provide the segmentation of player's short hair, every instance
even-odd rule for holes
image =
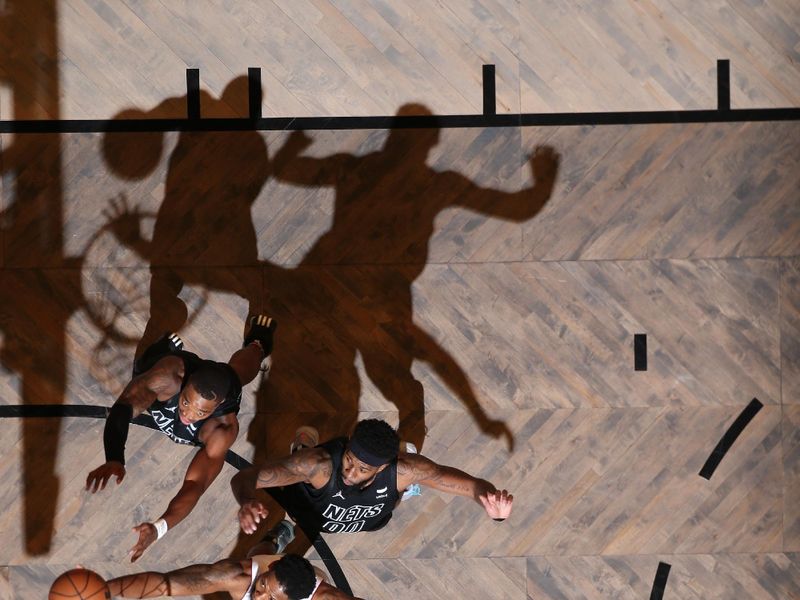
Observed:
[[[316,583],[316,576],[313,568],[310,562],[304,558],[293,554],[287,554],[273,564],[272,569],[279,584],[290,600],[300,600],[311,595]]]
[[[376,467],[390,462],[398,456],[400,439],[396,431],[385,421],[376,419],[367,419],[359,422],[356,426],[350,439],[349,449],[361,461]]]
[[[191,374],[188,380],[199,394],[205,399],[215,401],[218,403],[222,402],[228,394],[230,387],[230,374],[223,364],[208,360],[204,362],[196,371]]]

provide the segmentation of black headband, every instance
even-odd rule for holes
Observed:
[[[356,438],[351,438],[349,442],[349,449],[358,460],[374,467],[379,467],[392,461],[397,455],[397,453],[393,453],[389,456],[384,456],[382,457],[368,450],[361,445]]]

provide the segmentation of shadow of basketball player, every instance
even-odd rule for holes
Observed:
[[[412,285],[428,263],[428,245],[434,233],[434,220],[445,208],[465,207],[485,215],[518,222],[528,220],[538,213],[550,197],[558,169],[558,155],[549,147],[538,147],[530,160],[534,186],[510,193],[476,186],[470,179],[454,171],[436,171],[426,164],[430,152],[439,142],[439,129],[428,129],[391,129],[382,149],[359,157],[344,152],[317,159],[302,154],[312,141],[302,132],[294,132],[273,158],[273,175],[280,181],[314,187],[333,186],[336,195],[332,226],[310,249],[288,283],[286,271],[268,267],[265,277],[267,288],[280,296],[295,323],[309,323],[324,315],[335,338],[329,342],[327,352],[316,352],[309,359],[320,372],[328,369],[325,364],[333,355],[337,364],[351,364],[359,352],[368,378],[398,408],[400,437],[421,448],[424,437],[424,389],[411,371],[414,360],[427,362],[466,408],[483,433],[506,441],[511,451],[514,439],[504,422],[492,419],[483,411],[467,376],[456,360],[427,332],[414,323]],[[403,105],[396,115],[431,115],[423,105]],[[290,390],[281,390],[280,372],[275,372],[276,380],[271,382],[276,397],[291,396]],[[321,343],[308,335],[304,345]],[[305,370],[313,379],[315,369],[306,364]]]
[[[67,343],[67,324],[71,316],[83,305],[78,258],[65,257],[63,241],[64,190],[61,135],[53,133],[4,135],[0,141],[0,172],[3,177],[0,202],[0,260],[2,264],[0,294],[0,364],[19,379],[18,387],[4,372],[0,384],[4,387],[2,405],[12,415],[14,398],[19,395],[23,407],[64,403],[67,386]],[[9,102],[3,107],[12,120],[60,119],[59,71],[48,66],[59,64],[57,2],[53,0],[32,3],[21,0],[0,1],[0,38],[14,51],[0,53],[0,85],[9,91]],[[24,550],[31,556],[47,554],[51,548],[59,496],[62,486],[56,467],[62,423],[55,419],[25,418],[20,425],[21,437]],[[4,532],[0,563],[7,564],[19,560],[17,541],[11,531]],[[15,492],[18,485],[12,477],[5,482]]]
[[[410,372],[413,360],[426,361],[470,413],[482,431],[513,446],[512,434],[504,422],[490,418],[483,410],[462,367],[413,318],[411,287],[426,265],[435,217],[447,207],[462,206],[489,215],[520,222],[535,216],[550,196],[559,161],[552,149],[538,148],[531,161],[536,185],[512,194],[480,187],[454,171],[437,172],[425,164],[429,151],[439,143],[439,129],[391,131],[383,149],[360,157],[339,152],[321,160],[302,155],[310,140],[302,133],[293,134],[275,156],[271,168],[262,136],[255,132],[183,132],[170,158],[163,203],[159,207],[152,241],[145,240],[139,229],[142,214],[121,202],[109,215],[113,232],[152,264],[151,314],[142,344],[166,330],[177,331],[186,319],[187,309],[177,295],[185,283],[232,292],[248,300],[251,312],[267,312],[281,322],[269,380],[258,391],[258,414],[247,431],[255,449],[256,460],[285,453],[292,430],[309,414],[313,425],[324,421],[323,437],[348,433],[358,418],[361,386],[355,358],[360,354],[368,379],[399,409],[401,437],[421,447],[425,432],[423,386]],[[333,186],[337,192],[331,229],[320,237],[296,268],[288,268],[259,259],[250,207],[270,173],[285,182],[316,187]],[[104,154],[115,171],[134,180],[153,170],[153,151],[132,143],[136,136],[156,135],[148,144],[160,144],[159,134],[107,134]],[[266,287],[263,299],[255,289],[231,281],[230,266],[261,266]],[[228,86],[219,101],[204,95],[203,107],[243,93],[246,80],[240,77]],[[407,106],[397,114],[428,112],[423,107]],[[269,428],[280,427],[280,433],[271,440],[264,437]]]
[[[151,274],[150,289],[150,315],[136,355],[166,331],[178,332],[186,323],[189,309],[179,295],[185,284],[198,284],[206,289],[233,293],[247,300],[250,314],[262,313],[260,277],[251,277],[232,271],[231,267],[253,267],[259,264],[256,235],[251,216],[251,207],[269,176],[269,163],[266,143],[258,131],[214,132],[182,132],[169,159],[163,200],[157,212],[152,238],[148,240],[141,235],[140,226],[143,215],[119,199],[106,214],[111,229],[118,238],[149,262]],[[115,173],[127,179],[139,179],[151,172],[160,160],[163,133],[134,133],[130,134],[107,134],[103,140],[104,159]],[[205,92],[201,93],[201,107],[210,114],[228,111],[247,97],[248,77],[242,76],[230,81],[218,100]],[[181,103],[181,99],[167,99],[150,111],[126,110],[115,118],[153,118]]]

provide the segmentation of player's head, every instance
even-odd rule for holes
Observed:
[[[402,119],[395,121],[386,141],[385,151],[400,153],[410,153],[413,157],[426,158],[431,149],[439,143],[439,137],[440,129],[436,127],[416,128],[406,128],[401,126],[408,120]],[[401,106],[394,117],[430,117],[434,116],[428,107],[418,103],[408,103]]]
[[[209,417],[224,399],[229,391],[230,383],[229,374],[223,365],[210,361],[205,361],[201,367],[191,374],[186,385],[181,392],[178,406],[180,419],[186,425]]]
[[[316,578],[312,565],[304,557],[288,554],[271,564],[268,570],[257,578],[253,596],[255,600],[299,600],[309,597],[314,590]]]
[[[358,422],[351,437],[343,457],[340,476],[345,487],[364,486],[369,485],[376,475],[387,467],[397,456],[399,448],[399,437],[395,430],[386,422],[378,419],[369,419]]]

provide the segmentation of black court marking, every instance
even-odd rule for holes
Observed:
[[[665,588],[671,567],[671,565],[663,562],[659,562],[652,589],[651,591],[650,600],[662,600]]]
[[[261,68],[248,68],[248,88],[249,110],[249,119],[254,120],[262,118],[262,95],[261,72]]]
[[[257,67],[250,67],[247,71],[247,99],[249,106],[250,119],[261,119],[261,103],[263,100],[263,93],[261,87],[261,70]]]
[[[200,83],[199,69],[187,69],[186,74],[187,96],[186,95],[187,107],[188,120],[199,120],[201,116],[200,111]]]
[[[483,114],[455,115],[331,117],[260,117],[260,106],[255,112],[253,86],[256,68],[248,69],[249,84],[250,114],[249,118],[216,118],[200,119],[199,69],[187,69],[187,119],[142,119],[112,120],[104,119],[52,120],[30,120],[0,121],[0,133],[85,133],[195,131],[254,131],[341,130],[436,128],[440,129],[536,126],[585,126],[788,121],[800,121],[800,107],[730,110],[729,60],[718,60],[718,108],[713,110],[645,111],[496,114],[495,83],[495,65],[483,65]]]
[[[647,341],[646,334],[634,334],[634,367],[635,371],[647,371]]]
[[[483,115],[370,116],[358,117],[269,117],[256,119],[244,118],[158,119],[96,120],[87,119],[67,120],[32,120],[0,121],[0,133],[26,134],[33,133],[167,132],[172,131],[271,131],[399,129],[434,128],[440,129],[537,126],[583,126],[753,122],[777,121],[800,121],[800,108],[767,108],[759,109],[656,111],[562,113],[534,113]]]
[[[0,406],[0,418],[41,418],[64,417],[78,417],[107,418],[109,411],[109,407],[84,405],[9,405],[4,406]]]
[[[496,115],[496,93],[495,70],[495,65],[491,64],[483,65],[482,71],[483,89],[483,115]]]
[[[758,399],[753,398],[728,429],[714,449],[699,473],[700,476],[709,480],[723,458],[740,434],[753,418],[761,409],[763,405]]]
[[[730,100],[730,60],[717,60],[717,85],[718,107],[718,111],[730,111],[731,107]]]
[[[13,405],[11,406],[0,406],[0,418],[48,418],[83,417],[105,419],[108,415],[110,407],[85,405]],[[313,546],[325,564],[336,586],[352,596],[351,588],[336,558],[323,538],[316,534],[312,541]],[[238,470],[254,466],[249,461],[229,449],[224,460]],[[143,413],[130,421],[134,424],[155,430],[160,431],[151,416],[147,413]],[[290,512],[280,499],[280,490],[266,490],[286,512]],[[311,539],[311,535],[306,531],[307,538]]]

